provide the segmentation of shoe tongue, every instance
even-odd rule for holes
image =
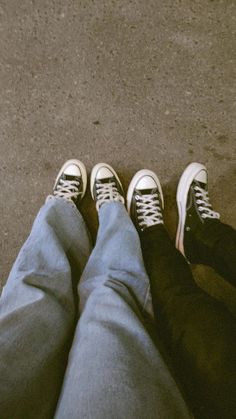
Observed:
[[[106,177],[108,178],[97,179],[97,182],[101,184],[104,184],[113,182],[115,178],[113,177]]]
[[[68,175],[70,174],[63,173],[62,178],[63,180],[74,181],[78,181],[79,179],[79,177],[72,175]]]
[[[143,195],[151,195],[158,192],[157,188],[152,188],[154,189],[140,189],[140,190],[138,189],[136,190],[138,194]]]
[[[207,190],[207,183],[203,182],[202,182],[195,180],[195,184],[201,188],[205,190]]]

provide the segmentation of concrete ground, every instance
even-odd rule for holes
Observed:
[[[179,176],[189,161],[200,161],[207,165],[210,175],[210,195],[215,208],[222,213],[222,220],[235,226],[235,176],[236,172],[235,157],[235,60],[236,5],[234,1],[148,0],[40,0],[0,0],[0,160],[1,189],[0,212],[1,250],[0,261],[1,285],[5,282],[12,264],[29,231],[37,211],[51,191],[57,171],[66,159],[75,157],[83,160],[89,171],[98,161],[107,161],[117,169],[126,187],[133,174],[140,168],[146,167],[157,171],[163,186],[166,203],[166,222],[171,234],[175,234],[177,218],[175,200],[175,191]],[[209,269],[199,267],[195,272],[196,280],[216,297],[221,299],[235,312],[236,290],[227,285]],[[88,193],[82,210],[95,236],[96,230],[96,213]]]

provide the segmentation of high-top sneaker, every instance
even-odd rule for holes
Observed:
[[[93,169],[91,175],[91,179],[90,183],[91,189],[91,193],[92,197],[96,203],[96,208],[98,212],[103,204],[110,202],[120,202],[124,205],[124,194],[122,185],[120,180],[114,169],[109,165],[105,163],[98,163]]]
[[[197,163],[192,163],[187,166],[180,179],[177,190],[177,200],[179,220],[176,238],[176,247],[190,262],[197,263],[204,263],[204,253],[209,248],[211,239],[210,234],[213,225],[217,222],[220,217],[219,213],[213,211],[212,206],[210,203],[208,193],[208,180],[207,169],[203,164]]]
[[[74,204],[78,208],[79,205],[86,192],[87,180],[87,176],[86,169],[83,163],[76,159],[72,159],[67,161],[62,167],[56,179],[53,190],[53,194],[48,197],[47,200],[53,197],[64,199]]]
[[[163,224],[163,216],[164,202],[162,190],[160,182],[158,178],[155,173],[149,170],[144,169],[137,172],[131,181],[128,189],[127,198],[127,205],[128,211],[138,231],[142,231],[149,227],[160,224]]]

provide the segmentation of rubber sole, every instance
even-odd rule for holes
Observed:
[[[194,179],[200,171],[207,169],[203,164],[197,163],[190,163],[184,171],[180,179],[177,189],[176,199],[177,203],[178,213],[178,224],[176,236],[176,247],[185,257],[184,246],[184,229],[186,217],[186,209],[188,193],[191,185]]]
[[[73,164],[74,165],[78,166],[81,172],[81,175],[83,183],[83,187],[82,198],[83,198],[86,192],[87,186],[87,172],[84,164],[80,161],[76,159],[71,159],[67,161],[66,161],[60,170],[56,179],[54,186],[54,189],[59,179],[64,171],[68,166]]]
[[[146,169],[142,169],[135,174],[130,183],[128,188],[127,195],[127,208],[129,215],[131,212],[131,207],[133,194],[136,187],[136,186],[141,178],[145,176],[149,176],[153,178],[157,185],[160,192],[162,207],[164,210],[164,201],[162,189],[159,179],[155,173],[150,170]]]

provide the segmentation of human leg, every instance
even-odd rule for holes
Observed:
[[[154,310],[157,322],[157,328],[169,353],[175,371],[182,384],[186,394],[192,405],[195,415],[200,418],[233,418],[236,412],[236,407],[234,394],[236,381],[235,376],[232,372],[236,366],[235,348],[236,340],[236,331],[234,319],[225,307],[202,291],[195,283],[189,266],[184,258],[175,248],[164,226],[162,213],[163,205],[163,197],[160,184],[155,175],[148,171],[141,171],[134,177],[128,192],[129,210],[139,232],[146,269],[150,279]]]
[[[157,320],[157,327],[164,341],[174,365],[175,370],[197,417],[201,418],[233,418],[236,414],[235,389],[236,379],[234,372],[236,368],[236,333],[235,320],[224,305],[210,297],[196,285],[189,266],[184,258],[175,248],[163,226],[158,226],[145,231],[140,237],[146,269],[150,279],[154,308]]]
[[[74,162],[65,166],[54,188],[54,197],[45,204],[40,211],[34,223],[29,237],[20,252],[13,267],[1,297],[0,310],[0,418],[5,419],[51,418],[53,414],[60,390],[77,317],[77,284],[90,253],[91,247],[86,227],[82,218],[73,201],[79,202],[85,192],[86,174],[80,172],[83,168],[79,162]]]
[[[77,328],[70,356],[61,396],[57,408],[56,418],[83,418],[104,419],[133,418],[137,419],[150,418],[181,418],[189,417],[185,404],[160,354],[157,350],[145,328],[145,317],[152,315],[149,290],[149,282],[143,265],[138,235],[122,203],[122,191],[114,173],[106,180],[107,169],[102,172],[100,185],[94,193],[99,213],[99,229],[96,245],[81,278],[79,289],[81,315]]]

